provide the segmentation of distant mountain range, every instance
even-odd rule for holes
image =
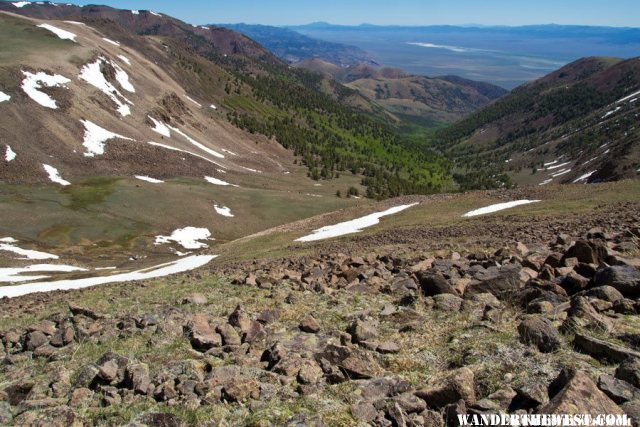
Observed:
[[[324,23],[316,23],[308,25],[287,27],[312,38],[357,46],[370,54],[375,61],[386,66],[401,68],[411,74],[432,76],[443,75],[457,75],[469,79],[489,82],[510,89],[543,76],[579,58],[592,56],[635,57],[640,51],[640,28],[630,28],[548,25],[539,25],[518,27],[436,26],[407,27],[403,26],[377,26],[373,25],[343,26]]]
[[[297,63],[308,59],[317,58],[341,66],[349,66],[364,63],[373,63],[372,57],[360,48],[340,43],[328,42],[306,36],[295,31],[279,27],[260,25],[236,24],[217,24],[220,26],[244,34],[262,45],[284,61],[291,63]]]

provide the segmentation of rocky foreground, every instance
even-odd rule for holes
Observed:
[[[640,426],[640,230],[635,223],[616,230],[591,229],[581,236],[557,235],[552,241],[530,248],[521,243],[489,252],[398,255],[373,253],[357,256],[337,253],[236,265],[160,285],[130,284],[76,292],[33,296],[0,302],[4,312],[0,351],[0,425],[78,426],[83,425],[179,426],[184,425],[315,425],[436,426],[457,425],[456,414],[525,413],[556,413],[627,414]],[[105,299],[114,309],[100,310]],[[18,318],[34,319],[23,326]]]

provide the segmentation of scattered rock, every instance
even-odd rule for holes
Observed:
[[[635,298],[640,297],[640,270],[631,266],[611,266],[598,271],[593,279],[593,286],[610,286],[616,289],[624,296],[628,298]]]
[[[636,358],[640,357],[640,353],[631,349],[623,347],[619,345],[610,343],[606,341],[591,337],[581,333],[576,333],[574,340],[574,346],[579,350],[590,355],[596,359],[603,362],[618,363],[622,362],[631,357]]]
[[[469,368],[461,368],[453,372],[438,384],[416,391],[415,395],[426,401],[430,408],[439,410],[449,404],[454,404],[460,400],[464,401],[467,405],[475,403],[476,397],[474,388],[475,384],[474,373]]]
[[[383,342],[377,346],[376,351],[383,354],[392,354],[399,353],[401,349],[399,345],[397,343],[391,342]]]
[[[629,357],[622,361],[622,362],[615,372],[615,378],[625,381],[631,384],[636,387],[640,388],[640,360],[636,357]]]
[[[320,331],[321,327],[319,323],[312,315],[308,315],[301,321],[299,325],[299,329],[304,332],[311,333],[317,333]]]
[[[455,288],[446,280],[442,274],[437,273],[435,274],[427,272],[424,272],[418,275],[421,288],[423,292],[426,296],[432,296],[442,294],[450,294],[457,295]]]
[[[598,388],[606,394],[611,399],[616,403],[620,404],[634,400],[640,400],[640,390],[627,382],[608,375],[600,375],[598,382]]]
[[[208,320],[208,316],[201,314],[194,315],[192,320],[189,324],[189,328],[191,337],[191,344],[195,349],[205,351],[211,348],[221,346],[222,344],[222,340],[221,336],[213,331]]]
[[[536,345],[541,352],[546,353],[558,350],[561,346],[562,341],[559,333],[549,320],[541,317],[531,317],[526,319],[518,325],[518,330],[520,337],[520,341],[525,344],[531,344]]]
[[[545,414],[589,414],[593,415],[606,414],[618,414],[622,415],[623,411],[608,397],[602,392],[584,372],[578,371],[569,380],[565,387],[560,391],[545,405],[539,409],[538,413]]]

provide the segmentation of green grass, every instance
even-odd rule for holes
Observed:
[[[26,53],[42,53],[49,52],[53,50],[61,50],[66,49],[74,44],[72,41],[60,39],[52,33],[47,30],[39,28],[27,21],[2,14],[0,14],[0,40],[2,40],[2,49],[0,49],[0,65],[12,65],[17,63],[24,58]]]
[[[70,199],[69,208],[76,210],[85,209],[93,205],[102,203],[108,197],[114,193],[118,178],[108,177],[96,177],[87,179],[83,181],[64,188],[63,192],[69,195]]]

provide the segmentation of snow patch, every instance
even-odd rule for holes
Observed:
[[[545,167],[553,165],[559,162],[557,161],[559,160],[555,160],[547,163],[544,163],[544,165]],[[531,151],[530,149],[529,151]]]
[[[119,60],[120,59],[128,65],[131,66],[131,60],[126,57],[122,55],[118,55]]]
[[[549,179],[548,179],[538,184],[540,186],[546,185],[552,182],[554,180],[551,178]]]
[[[162,15],[153,11],[150,11],[148,12],[155,16],[161,17]]]
[[[229,217],[234,217],[234,216],[231,212],[230,208],[229,208],[225,206],[220,206],[216,204],[214,204],[214,208],[217,213],[222,216]]]
[[[130,83],[129,79],[129,75],[118,65],[112,62],[111,63],[114,67],[116,71],[116,76],[115,74],[116,79],[122,88],[127,91],[131,93],[135,93],[136,91],[134,86]]]
[[[35,74],[25,71],[21,71],[25,77],[22,83],[22,89],[30,98],[39,104],[47,108],[54,109],[58,108],[55,100],[53,99],[47,94],[38,90],[44,87],[60,87],[65,85],[71,81],[62,75],[51,75],[44,72],[39,72]]]
[[[203,240],[212,240],[210,231],[206,228],[186,227],[184,228],[175,230],[170,236],[157,236],[155,239],[155,245],[167,244],[168,243],[173,242],[177,243],[186,249],[199,249],[209,247],[206,243],[200,242]]]
[[[222,167],[217,163],[201,155],[193,153],[189,151],[176,148],[168,145],[150,141],[148,144],[159,147],[167,149],[173,151],[180,152],[194,156],[204,160],[217,166],[218,166]]]
[[[554,178],[564,175],[572,171],[570,170],[572,169],[564,169],[566,170],[562,170],[557,173],[550,175]]]
[[[17,243],[17,240],[10,238],[5,238],[0,241],[4,243],[0,243],[0,251],[11,252],[23,256],[19,259],[41,260],[48,259],[56,259],[60,258],[56,255],[38,251],[24,249],[17,246],[13,243]]]
[[[546,167],[546,170],[552,170],[560,168],[567,165],[571,163],[572,162],[564,162],[566,163],[559,164],[552,166]]]
[[[601,118],[603,118],[603,119],[619,111],[623,107],[618,106],[613,110],[611,110],[605,113]]]
[[[57,290],[69,290],[85,288],[110,283],[146,280],[180,273],[188,271],[204,266],[217,257],[216,255],[190,256],[189,257],[137,271],[106,276],[87,278],[81,279],[31,283],[23,285],[0,287],[0,297],[15,297],[37,292],[45,292]]]
[[[129,105],[134,105],[124,95],[107,80],[101,70],[101,64],[106,63],[111,64],[116,69],[116,78],[121,86],[126,90],[131,92],[135,92],[135,88],[128,83],[128,75],[116,64],[107,60],[103,57],[99,57],[95,62],[84,65],[80,73],[79,78],[85,81],[107,95],[118,107],[118,112],[124,117],[130,115],[131,111]]]
[[[225,158],[225,156],[209,148],[190,137],[180,130],[169,125],[167,125],[171,130],[179,134],[189,141],[190,143],[204,151],[218,158]]]
[[[22,275],[28,273],[26,274],[37,272],[60,272],[67,273],[65,272],[87,271],[86,269],[66,265],[44,264],[35,264],[37,265],[32,265],[22,268],[0,268],[0,283],[11,283],[38,280],[50,277],[46,275],[32,276],[34,275]]]
[[[84,155],[87,157],[92,157],[104,154],[105,142],[110,139],[118,138],[124,140],[133,141],[133,139],[111,132],[87,120],[81,120],[81,123],[84,125],[85,129],[83,145],[86,147],[87,151]]]
[[[139,15],[139,10],[131,10],[131,13],[134,15]]]
[[[240,187],[237,185],[231,184],[222,180],[220,180],[216,178],[207,176],[205,179],[208,182],[215,185],[223,186],[227,186]]]
[[[482,208],[471,211],[463,215],[463,217],[472,217],[482,215],[499,211],[511,208],[518,206],[523,205],[540,202],[540,200],[519,200],[510,202],[496,204],[492,205]]]
[[[576,183],[587,180],[588,178],[597,172],[597,170],[595,170],[590,172],[589,172],[579,177],[575,180],[574,179],[573,183]]]
[[[147,117],[153,122],[154,126],[152,129],[155,132],[165,137],[170,138],[171,136],[170,129],[162,122],[157,120],[150,116]]]
[[[139,180],[145,181],[150,183],[157,184],[164,183],[164,181],[153,178],[146,176],[136,175],[135,178]]]
[[[1,91],[0,92],[0,103],[3,102],[9,101],[12,98],[9,95]]]
[[[59,184],[63,186],[68,186],[72,184],[68,181],[64,180],[59,173],[59,171],[54,167],[43,163],[43,167],[49,176],[49,179],[53,182]]]
[[[107,38],[105,38],[103,37],[102,39],[107,42],[111,44],[119,47],[120,45],[120,43],[116,41],[111,40]]]
[[[362,229],[370,227],[379,223],[381,217],[392,215],[417,205],[419,203],[412,203],[414,204],[402,205],[391,208],[384,211],[375,213],[359,218],[333,225],[323,227],[312,232],[312,234],[296,239],[296,241],[306,242],[315,241],[331,238],[354,233],[361,232]]]
[[[76,42],[75,37],[76,39],[77,35],[68,31],[58,28],[49,24],[39,24],[41,25],[37,25],[37,27],[45,29],[53,33],[59,37],[60,39],[67,40],[72,40],[70,41]]]
[[[246,170],[250,172],[257,173],[262,173],[262,171],[241,166],[241,168]]]
[[[6,147],[5,158],[6,162],[10,162],[14,160],[16,158],[16,154],[9,145],[6,145]]]
[[[26,1],[23,1],[19,2],[14,2],[11,4],[17,8],[22,8],[30,4],[31,3]]]
[[[217,107],[213,104],[211,104],[210,107],[212,109],[217,110]]]
[[[616,101],[618,103],[623,102],[632,98],[636,96],[640,95],[640,91],[637,91]],[[634,100],[630,101],[633,102]]]
[[[187,99],[199,107],[202,108],[202,105],[198,102],[193,99],[187,95],[184,95],[186,99]]]

